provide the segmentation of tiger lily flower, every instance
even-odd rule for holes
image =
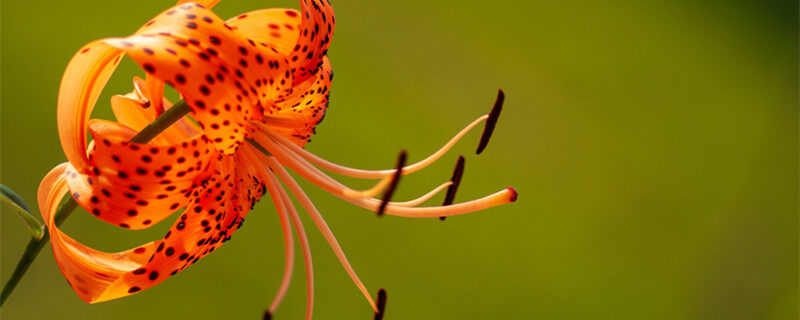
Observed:
[[[288,289],[294,264],[294,232],[298,237],[306,269],[307,303],[306,317],[310,319],[313,308],[313,269],[310,249],[303,224],[289,194],[293,195],[313,220],[346,271],[376,313],[381,315],[386,293],[381,290],[377,304],[358,277],[321,214],[286,169],[290,169],[321,188],[353,204],[383,214],[410,217],[442,217],[467,213],[515,201],[517,194],[511,187],[477,200],[451,204],[464,164],[461,158],[453,178],[415,200],[394,203],[390,198],[400,176],[419,171],[442,157],[467,132],[488,119],[479,149],[485,148],[502,104],[502,92],[492,113],[477,118],[436,152],[416,163],[406,166],[404,152],[395,169],[361,170],[334,164],[303,149],[326,112],[332,77],[331,66],[326,55],[334,28],[335,15],[328,0],[300,0],[301,10],[285,9],[257,10],[223,21],[210,10],[219,0],[200,0],[193,2],[180,1],[150,21],[129,37],[97,40],[82,47],[70,61],[63,76],[58,101],[58,133],[68,161],[54,168],[40,183],[38,200],[58,265],[79,297],[90,304],[131,295],[156,285],[214,251],[238,229],[253,206],[267,192],[275,204],[285,243],[285,268],[280,287],[265,316],[273,314]],[[84,245],[59,230],[53,219],[63,196],[71,197],[83,208],[101,220],[126,229],[145,229],[178,212],[178,218],[163,238],[117,253],[104,253]],[[111,104],[117,122],[89,117],[105,84],[125,54],[145,71],[145,79],[135,77],[133,92],[112,97]],[[149,124],[183,107],[192,119],[176,112],[178,120],[151,140],[142,142],[135,139]],[[354,191],[319,169],[346,176],[377,180],[374,188]],[[445,188],[448,194],[443,206],[417,207]],[[163,96],[166,84],[176,89],[183,99],[173,104]],[[385,190],[383,199],[374,198]],[[87,144],[87,131],[93,138]]]

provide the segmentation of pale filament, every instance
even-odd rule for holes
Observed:
[[[371,179],[378,179],[392,176],[396,169],[378,170],[366,170],[347,167],[336,164],[321,158],[302,148],[296,145],[284,137],[269,129],[266,124],[253,121],[252,123],[270,137],[299,155],[310,162],[326,170],[339,174],[356,178]],[[435,162],[451,149],[455,144],[460,139],[476,126],[489,117],[489,115],[483,115],[475,120],[460,131],[441,148],[426,158],[416,163],[404,167],[402,171],[403,176],[420,170]]]
[[[361,199],[362,198],[369,198],[378,194],[389,185],[391,181],[391,177],[384,178],[372,188],[362,191],[353,190],[336,181],[323,173],[303,160],[296,157],[292,157],[293,153],[279,145],[269,138],[258,132],[254,132],[253,137],[257,143],[278,158],[282,164],[288,165],[291,169],[318,186],[329,192],[341,197]]]
[[[347,187],[330,177],[320,171],[301,158],[295,156],[296,160],[290,160],[286,157],[290,157],[294,154],[274,142],[260,131],[251,131],[250,133],[256,144],[262,148],[270,148],[266,151],[274,153],[280,153],[280,161],[292,162],[292,165],[298,168],[291,168],[298,173],[302,170],[302,175],[310,181],[329,192],[343,197],[362,198],[368,198],[373,197],[381,192],[391,183],[392,177],[385,177],[372,187],[365,190],[355,190]],[[277,151],[280,147],[281,151]]]
[[[289,214],[286,205],[277,189],[273,185],[268,183],[270,178],[252,146],[248,145],[244,145],[241,149],[248,162],[254,165],[256,173],[261,181],[265,184],[274,203],[278,214],[285,248],[285,266],[279,288],[268,309],[269,313],[273,314],[284,298],[289,288],[291,282],[294,266],[294,238],[292,232],[292,225],[289,219]]]
[[[277,143],[271,139],[256,131],[253,136],[257,143],[277,158],[280,162],[321,188],[343,199],[371,199],[391,182],[391,177],[384,178],[374,187],[368,191],[376,190],[377,192],[373,194],[363,191],[356,191],[349,188],[327,175],[291,151]],[[402,206],[415,206],[429,199],[439,192],[445,187],[450,185],[453,182],[445,182],[446,186],[441,186],[436,188],[430,192],[417,199],[399,203],[389,202],[392,204]]]
[[[317,209],[299,185],[275,158],[270,156],[261,157],[268,166],[289,189],[296,198],[311,217],[315,224],[329,244],[342,265],[348,274],[367,300],[374,311],[378,311],[377,306],[366,288],[359,278],[350,264],[334,235]]]
[[[280,208],[281,206],[288,212],[295,230],[298,236],[304,260],[306,283],[306,320],[311,320],[313,312],[314,297],[313,262],[309,243],[301,220],[292,202],[288,195],[272,172],[261,166],[260,171],[263,171],[267,178],[265,184],[270,194],[279,196],[278,200],[273,196],[274,203]],[[269,313],[273,313],[277,305],[270,305]]]
[[[506,188],[491,195],[478,199],[462,203],[444,206],[426,207],[415,207],[399,206],[393,202],[388,203],[385,213],[391,215],[410,217],[438,217],[464,214],[515,201],[516,193],[513,189]],[[323,173],[319,172],[311,172],[317,168],[310,168],[303,165],[302,160],[294,159],[289,151],[283,148],[267,137],[255,135],[256,141],[280,160],[282,164],[286,165],[305,178],[329,192],[347,201],[364,208],[375,211],[381,205],[381,200],[370,198],[363,198],[345,197],[341,189],[346,187],[334,181],[328,181],[322,177]]]
[[[428,200],[446,188],[454,183],[451,181],[447,181],[434,189],[430,191],[426,194],[416,199],[411,200],[403,202],[389,202],[389,205],[399,206],[400,207],[413,207],[421,204]]]
[[[268,118],[261,122],[251,122],[258,130],[251,130],[253,147],[248,146],[244,147],[246,157],[267,166],[258,168],[258,174],[265,182],[280,215],[285,239],[289,223],[285,217],[290,216],[298,234],[302,231],[301,242],[306,262],[306,267],[308,292],[307,317],[309,320],[313,309],[313,280],[310,267],[311,259],[301,222],[292,202],[280,181],[287,187],[307,212],[330,246],[347,273],[375,311],[378,312],[378,307],[348,261],[338,242],[322,216],[305,193],[284,167],[286,166],[319,187],[355,205],[374,211],[384,204],[386,214],[408,217],[440,217],[464,214],[515,201],[518,194],[511,188],[507,188],[482,198],[466,202],[444,206],[424,207],[417,207],[454,183],[450,181],[446,182],[416,199],[403,202],[386,202],[373,198],[391,184],[398,169],[378,170],[364,170],[346,167],[329,162],[305,150],[269,128],[270,124],[277,127],[286,125],[279,119]],[[426,158],[416,163],[403,167],[401,173],[405,175],[421,170],[439,159],[453,147],[455,143],[481,122],[487,120],[490,115],[483,115],[462,129],[441,148]],[[371,188],[359,191],[351,189],[319,170],[316,166],[329,171],[347,176],[368,179],[382,179]],[[286,292],[291,276],[289,257],[287,252],[287,265],[278,294],[269,309],[270,313],[274,312]],[[287,250],[293,244],[287,243]]]
[[[273,314],[282,301],[289,288],[292,276],[294,265],[294,238],[292,232],[287,210],[285,204],[277,191],[272,189],[268,186],[269,192],[278,212],[281,229],[284,240],[285,252],[285,266],[279,288],[275,296],[268,309]]]

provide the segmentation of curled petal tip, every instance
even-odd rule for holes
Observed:
[[[511,187],[507,187],[507,189],[511,194],[509,202],[514,202],[516,201],[518,197],[518,193],[515,189]]]
[[[386,208],[396,188],[402,174],[402,170],[406,163],[407,155],[407,150],[402,150],[398,156],[396,168],[395,172],[393,176],[390,184],[385,192],[383,196],[382,201],[378,209],[377,214],[379,217],[383,215]]]
[[[505,98],[505,94],[503,90],[499,89],[497,97],[494,106],[490,112],[487,120],[477,149],[475,154],[481,154],[484,150],[488,144],[495,127],[499,118]]]
[[[386,302],[387,298],[385,289],[381,288],[378,292],[376,304],[377,304],[377,310],[374,315],[374,320],[382,320],[384,315],[385,311]]]

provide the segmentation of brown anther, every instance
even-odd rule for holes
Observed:
[[[272,316],[269,310],[266,310],[263,315],[263,320],[271,320],[272,318]]]
[[[385,312],[386,300],[387,299],[386,292],[382,287],[378,292],[376,304],[377,304],[378,311],[374,313],[374,320],[382,320]]]
[[[488,144],[497,122],[504,102],[505,95],[501,88],[498,92],[495,104],[490,112],[487,120],[477,149],[476,154],[481,154]]]
[[[141,103],[141,107],[145,109],[149,108],[151,106],[151,102],[149,100],[145,100],[145,101]]]
[[[447,206],[453,204],[457,189],[458,189],[464,170],[465,158],[461,154],[457,161],[451,180],[452,184],[448,187],[443,205],[443,206]],[[444,215],[438,218],[443,221],[447,218]]]
[[[386,208],[396,188],[402,174],[402,170],[405,165],[407,156],[407,152],[403,149],[398,156],[396,168],[396,171],[395,171],[389,186],[383,195],[382,201],[377,212],[377,214],[379,217],[383,215]]]

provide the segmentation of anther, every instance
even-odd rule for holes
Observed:
[[[377,304],[378,311],[374,313],[374,320],[382,320],[384,315],[387,297],[386,296],[386,292],[382,287],[378,292],[376,304]]]
[[[271,320],[272,318],[272,316],[269,310],[266,310],[263,315],[263,320]]]
[[[402,170],[405,165],[407,156],[407,152],[403,149],[398,156],[397,162],[396,169],[393,176],[389,186],[383,195],[382,201],[377,212],[377,214],[379,217],[383,215],[386,208],[396,188],[402,174]]]
[[[486,123],[477,149],[476,154],[481,154],[488,144],[497,122],[504,102],[505,96],[504,92],[499,89],[495,104],[490,112]]]
[[[457,161],[457,163],[450,181],[453,183],[448,187],[443,205],[444,206],[451,205],[454,201],[455,195],[463,175],[464,169],[465,158],[461,154]],[[447,218],[444,215],[438,218],[443,221]]]

